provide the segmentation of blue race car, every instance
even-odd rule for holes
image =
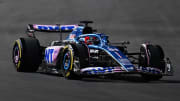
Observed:
[[[93,28],[88,25],[90,23],[94,23],[91,21],[81,21],[82,25],[59,25],[61,24],[53,25],[46,25],[32,24],[28,24],[27,31],[28,38],[22,37],[15,41],[13,48],[13,62],[18,72],[34,72],[39,71],[49,73],[55,73],[63,75],[66,79],[72,79],[86,77],[113,75],[119,76],[122,74],[140,74],[144,79],[151,80],[158,80],[165,76],[173,76],[173,70],[170,59],[165,57],[163,50],[160,45],[155,45],[148,43],[142,43],[139,52],[133,53],[129,53],[126,46],[130,42],[126,41],[118,43],[109,43],[108,36],[102,33],[97,33]],[[60,32],[60,41],[52,41],[49,46],[41,46],[38,40],[35,36],[35,31],[48,32]],[[70,33],[65,40],[62,40],[62,33],[66,32]]]

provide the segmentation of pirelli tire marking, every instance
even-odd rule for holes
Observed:
[[[18,62],[16,63],[15,63],[17,71],[20,67],[21,63],[22,51],[21,52],[22,48],[21,45],[22,47],[22,45],[19,39],[15,41],[14,45],[15,47],[13,48],[16,48],[15,44],[16,45],[17,43],[18,49],[18,53],[19,51],[18,58]],[[13,51],[14,58],[17,58],[15,55],[16,55]],[[15,62],[15,59],[14,60]]]
[[[70,53],[70,66],[67,70],[67,73],[65,69],[65,77],[69,77],[73,68],[73,56],[72,47],[70,45],[66,45],[68,46],[65,46],[63,51],[64,53],[67,49]],[[63,63],[63,69],[64,67],[65,63],[64,65]],[[64,59],[63,58],[63,60],[64,60]]]

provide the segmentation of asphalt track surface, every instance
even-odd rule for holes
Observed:
[[[180,99],[180,58],[180,13],[179,15],[180,7],[180,0],[0,0],[0,100],[3,101],[70,101],[130,101],[170,101],[175,101]],[[141,43],[149,40],[153,43],[158,43],[164,48],[166,55],[171,58],[175,68],[175,76],[171,77],[164,77],[161,81],[143,82],[134,78],[116,80],[94,79],[72,80],[66,80],[62,77],[37,73],[19,73],[15,71],[11,58],[11,53],[14,40],[18,39],[21,36],[25,36],[24,32],[26,28],[26,24],[32,23],[41,24],[72,24],[77,23],[81,20],[92,20],[96,23],[92,25],[99,30],[97,31],[106,33],[110,36],[110,40],[114,42],[125,40],[131,41],[131,45],[129,45],[129,50],[132,51],[138,50]],[[49,41],[58,39],[58,35],[46,33],[38,34],[39,40],[46,45]]]

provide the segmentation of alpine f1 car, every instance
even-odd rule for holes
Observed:
[[[165,76],[173,76],[173,70],[171,62],[169,58],[165,58],[164,52],[160,45],[154,45],[150,43],[144,43],[140,45],[140,49],[138,52],[130,53],[128,52],[127,47],[128,41],[124,41],[114,44],[108,40],[108,36],[102,33],[97,33],[93,28],[88,25],[90,23],[94,23],[91,21],[80,21],[81,25],[59,25],[61,24],[51,25],[28,24],[27,29],[27,33],[28,37],[22,37],[15,41],[13,48],[13,62],[18,72],[31,72],[42,71],[48,73],[57,73],[63,75],[65,78],[70,79],[81,78],[87,76],[89,77],[94,76],[104,76],[108,75],[109,76],[114,75],[119,76],[122,74],[140,74],[144,78],[148,80],[158,80]],[[47,32],[58,32],[60,35],[60,41],[52,41],[49,46],[41,46],[38,39],[34,36],[36,31]],[[70,33],[65,40],[62,40],[62,33],[66,33],[68,32]]]

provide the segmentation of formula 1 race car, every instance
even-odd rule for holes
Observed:
[[[39,71],[47,73],[56,73],[61,75],[68,79],[78,79],[83,77],[104,76],[108,75],[109,76],[114,75],[119,76],[122,74],[140,74],[144,79],[151,80],[158,80],[165,76],[173,76],[173,70],[170,59],[165,57],[163,50],[160,45],[154,45],[150,43],[145,43],[141,44],[139,52],[133,53],[129,53],[127,49],[127,45],[131,42],[125,41],[119,42],[118,45],[112,43],[108,40],[108,36],[102,33],[97,33],[93,28],[88,25],[90,23],[94,23],[91,21],[80,21],[81,25],[59,25],[61,24],[51,25],[28,24],[27,29],[27,33],[28,37],[24,38],[22,37],[15,41],[13,48],[13,62],[18,72],[34,72]],[[39,40],[35,36],[35,31],[50,32],[60,32],[60,41],[52,41],[49,46],[40,46]],[[62,40],[62,33],[66,33],[68,32],[70,33],[65,40]]]

